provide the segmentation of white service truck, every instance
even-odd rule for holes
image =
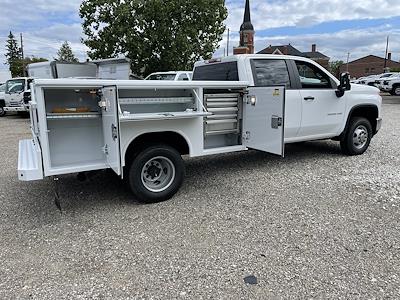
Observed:
[[[0,116],[4,116],[8,112],[26,113],[29,112],[29,103],[31,99],[30,84],[33,80],[33,78],[25,77],[20,77],[18,78],[14,78],[7,81],[6,84],[4,100],[3,114]]]
[[[373,137],[381,128],[381,98],[377,88],[359,85],[350,85],[348,74],[344,74],[340,81],[315,62],[302,57],[269,55],[239,55],[216,60],[212,60],[196,63],[192,81],[171,82],[161,81],[118,81],[63,79],[53,80],[35,80],[33,84],[31,108],[32,139],[21,140],[19,146],[18,174],[20,181],[39,180],[44,177],[106,169],[111,169],[126,180],[137,199],[147,202],[155,202],[169,199],[177,192],[183,182],[185,171],[182,155],[194,157],[254,149],[284,156],[285,143],[326,139],[339,140],[343,151],[347,155],[359,155],[366,151]]]

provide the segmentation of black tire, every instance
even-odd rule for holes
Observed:
[[[340,142],[342,152],[346,155],[350,155],[350,156],[363,154],[368,148],[370,144],[373,134],[372,126],[369,120],[365,118],[361,117],[355,117],[351,119],[348,127]]]
[[[128,174],[127,181],[132,192],[138,200],[147,203],[155,203],[165,201],[173,197],[180,188],[183,182],[185,174],[185,167],[181,156],[177,150],[167,145],[160,144],[148,147],[139,152],[132,162]],[[153,182],[149,182],[156,179],[157,178],[161,179]],[[146,181],[145,177],[148,177],[150,181]]]
[[[396,84],[398,85],[394,85],[392,90],[391,93],[392,95],[396,96],[400,96],[400,85]]]
[[[0,117],[4,117],[6,114],[6,112],[3,107],[0,107]]]

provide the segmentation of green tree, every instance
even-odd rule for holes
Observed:
[[[48,59],[39,57],[32,56],[30,57],[25,57],[24,62],[25,65],[32,64],[30,63],[44,62],[48,61]]]
[[[155,71],[180,70],[187,70],[193,67],[194,62],[202,58],[210,58],[216,49],[225,29],[224,21],[228,15],[224,0],[132,0],[128,1],[112,0],[107,1],[101,0],[84,0],[80,8],[80,16],[83,20],[83,30],[88,39],[83,40],[84,44],[90,48],[88,54],[91,59],[98,59],[116,57],[122,54],[131,59],[133,72],[145,76]]]
[[[344,62],[340,60],[336,61],[331,61],[329,64],[329,71],[334,75],[337,77],[341,76],[340,75],[340,68],[343,64],[344,66]]]
[[[24,76],[23,63],[21,53],[17,41],[11,31],[9,32],[8,38],[6,42],[6,64],[8,64],[12,77]]]
[[[78,62],[78,59],[75,57],[69,44],[66,40],[61,46],[57,53],[57,58],[55,58],[56,61],[71,62]]]

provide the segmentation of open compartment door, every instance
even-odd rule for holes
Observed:
[[[248,94],[244,97],[243,114],[243,142],[246,147],[282,156],[284,156],[284,122],[285,100],[285,87],[250,87],[248,90]]]
[[[118,95],[118,91],[116,86],[105,86],[102,90],[102,98],[100,104],[102,111],[102,123],[103,127],[104,147],[103,151],[104,151],[106,158],[106,162],[109,167],[117,173],[117,175],[122,175],[121,157],[120,144],[120,133],[119,114]]]

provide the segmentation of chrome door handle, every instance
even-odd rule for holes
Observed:
[[[304,100],[309,101],[314,101],[315,99],[315,97],[309,96],[307,97],[305,97]]]

